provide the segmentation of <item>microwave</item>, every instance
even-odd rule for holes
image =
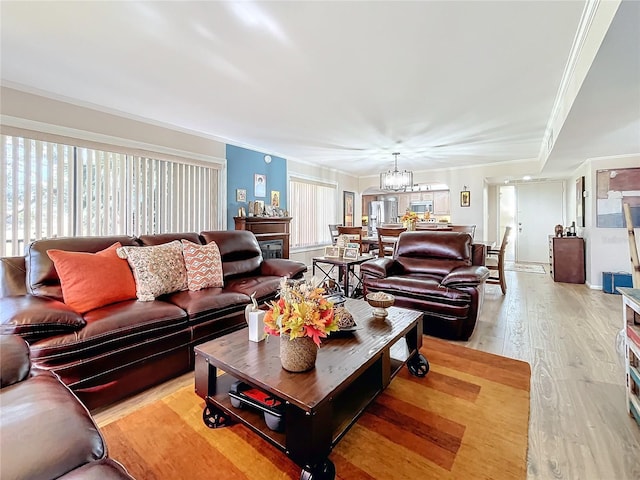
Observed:
[[[410,210],[418,214],[433,213],[433,200],[428,200],[426,201],[416,201],[410,203]]]

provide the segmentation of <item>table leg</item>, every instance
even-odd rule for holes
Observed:
[[[344,265],[339,268],[343,269],[344,282],[344,286],[345,296],[348,297],[350,296],[349,291],[349,274],[350,270],[348,265]]]

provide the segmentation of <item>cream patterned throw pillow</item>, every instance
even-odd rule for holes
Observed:
[[[223,287],[223,270],[219,248],[215,242],[204,245],[196,244],[187,240],[182,239],[184,259],[187,271],[188,287],[189,291],[195,291],[212,287]]]
[[[121,247],[117,249],[118,256],[126,258],[133,272],[136,285],[136,294],[139,301],[151,301],[163,294],[187,289],[187,275],[180,241],[176,240],[162,245],[137,247]]]

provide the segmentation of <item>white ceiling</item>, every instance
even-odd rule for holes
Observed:
[[[537,159],[585,4],[584,0],[536,1],[296,2],[1,2],[1,84],[199,134],[276,155],[323,165],[357,175],[369,175],[393,166],[392,152],[400,151],[399,168],[416,170]],[[551,173],[565,172],[589,157],[640,152],[640,78],[639,3],[627,1],[622,4],[544,169]]]

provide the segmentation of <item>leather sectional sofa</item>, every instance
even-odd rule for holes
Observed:
[[[377,258],[363,263],[361,269],[365,294],[382,291],[395,295],[395,306],[424,311],[423,333],[449,339],[467,340],[472,334],[483,303],[485,282],[490,272],[484,265],[484,245],[473,245],[469,233],[416,231],[402,233],[399,237],[392,257]]]
[[[127,236],[56,238],[35,241],[28,246],[24,257],[6,257],[1,259],[0,333],[21,335],[29,344],[32,361],[37,368],[54,372],[91,409],[106,405],[193,369],[195,345],[245,326],[244,311],[252,293],[260,303],[275,298],[281,277],[301,278],[306,270],[305,264],[285,259],[263,259],[259,245],[253,233],[246,231],[209,231],[200,233],[145,235],[138,238]],[[183,239],[200,245],[215,241],[220,251],[224,280],[224,288],[208,288],[197,291],[179,291],[161,296],[152,301],[126,300],[91,310],[81,315],[63,303],[60,280],[53,263],[45,252],[50,249],[93,253],[106,249],[118,241],[124,246],[141,246],[158,245]]]
[[[108,457],[104,440],[86,408],[56,376],[49,372],[31,368],[28,345],[18,335],[0,335],[0,476],[3,480],[72,479],[99,480],[132,479],[122,465]]]

